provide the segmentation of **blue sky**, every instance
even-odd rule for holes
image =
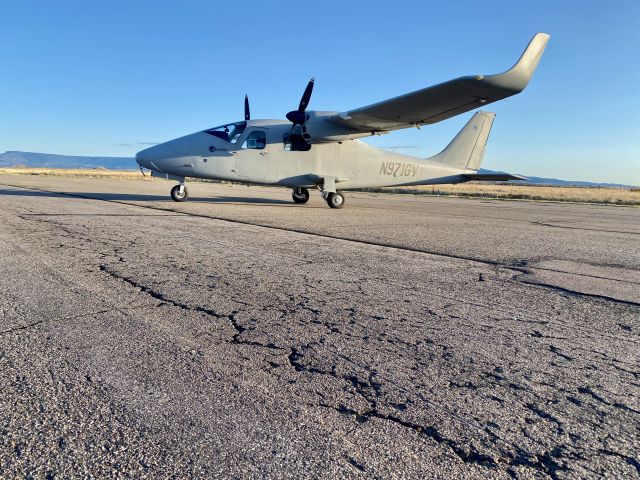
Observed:
[[[601,1],[459,1],[455,2],[321,1],[220,2],[210,1],[22,1],[0,0],[3,29],[0,45],[0,150],[19,150],[66,154],[130,156],[150,142],[159,142],[243,117],[243,94],[249,93],[253,118],[283,118],[286,112],[295,108],[309,77],[316,76],[316,86],[309,109],[345,111],[463,75],[499,73],[513,65],[534,33],[542,30],[553,36],[536,73],[525,93],[488,106],[497,115],[483,167],[518,173],[581,180],[609,181],[640,185],[640,1],[615,1],[608,7]],[[470,112],[432,126],[401,131],[369,140],[374,146],[401,146],[398,152],[425,157],[440,151],[471,116]]]

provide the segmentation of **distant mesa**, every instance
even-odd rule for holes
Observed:
[[[81,168],[91,169],[102,168],[114,170],[137,170],[138,166],[133,158],[127,157],[105,157],[71,156],[42,153],[14,151],[9,151],[0,154],[0,167],[19,167],[62,168]],[[527,176],[529,182],[517,182],[517,184],[531,184],[561,186],[604,187],[620,187],[627,188],[631,186],[619,184],[564,180],[549,178]],[[478,173],[500,173],[491,170],[480,169]]]

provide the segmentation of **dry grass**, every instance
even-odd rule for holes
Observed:
[[[371,189],[365,191],[411,194],[501,199],[514,199],[587,203],[618,205],[640,205],[640,188],[631,189],[619,188],[538,186],[513,184],[463,183],[464,184],[408,187],[394,187]],[[10,168],[0,168],[0,174],[36,175],[84,178],[102,178],[146,180],[156,180],[148,175],[144,178],[139,171],[122,171],[99,168],[93,169],[67,169],[12,167]]]
[[[52,176],[72,177],[83,178],[106,178],[129,179],[137,179],[150,178],[149,176],[143,177],[140,171],[111,170],[103,168],[83,169],[67,169],[45,168],[11,167],[0,168],[0,174],[27,175]]]
[[[593,187],[566,187],[507,184],[463,183],[464,184],[406,187],[392,187],[377,189],[369,189],[369,191],[430,195],[500,199],[518,199],[531,200],[622,205],[640,205],[640,189]]]

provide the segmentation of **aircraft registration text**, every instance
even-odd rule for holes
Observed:
[[[416,178],[421,165],[416,164],[400,162],[382,162],[380,172],[381,175],[385,175],[397,177],[399,176],[406,177],[412,177]]]

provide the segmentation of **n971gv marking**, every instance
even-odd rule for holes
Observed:
[[[293,203],[304,204],[309,200],[309,188],[317,188],[330,207],[343,208],[345,199],[342,189],[408,185],[447,184],[478,180],[521,180],[525,177],[507,174],[478,174],[495,114],[487,112],[477,112],[444,150],[434,157],[422,159],[378,149],[357,140],[367,136],[385,134],[395,130],[436,123],[521,92],[527,85],[537,67],[550,36],[539,32],[533,38],[516,64],[505,73],[462,77],[371,105],[342,112],[307,111],[314,85],[314,79],[309,80],[297,109],[286,113],[287,120],[251,120],[248,99],[245,95],[245,120],[226,124],[169,141],[141,151],[135,156],[139,166],[152,170],[152,175],[179,181],[170,194],[175,201],[185,201],[188,196],[184,178],[192,177],[292,187]]]
[[[382,162],[380,171],[380,175],[390,176],[397,177],[410,177],[417,178],[420,167],[420,165],[410,163],[406,163],[396,162],[388,161],[390,162]]]

